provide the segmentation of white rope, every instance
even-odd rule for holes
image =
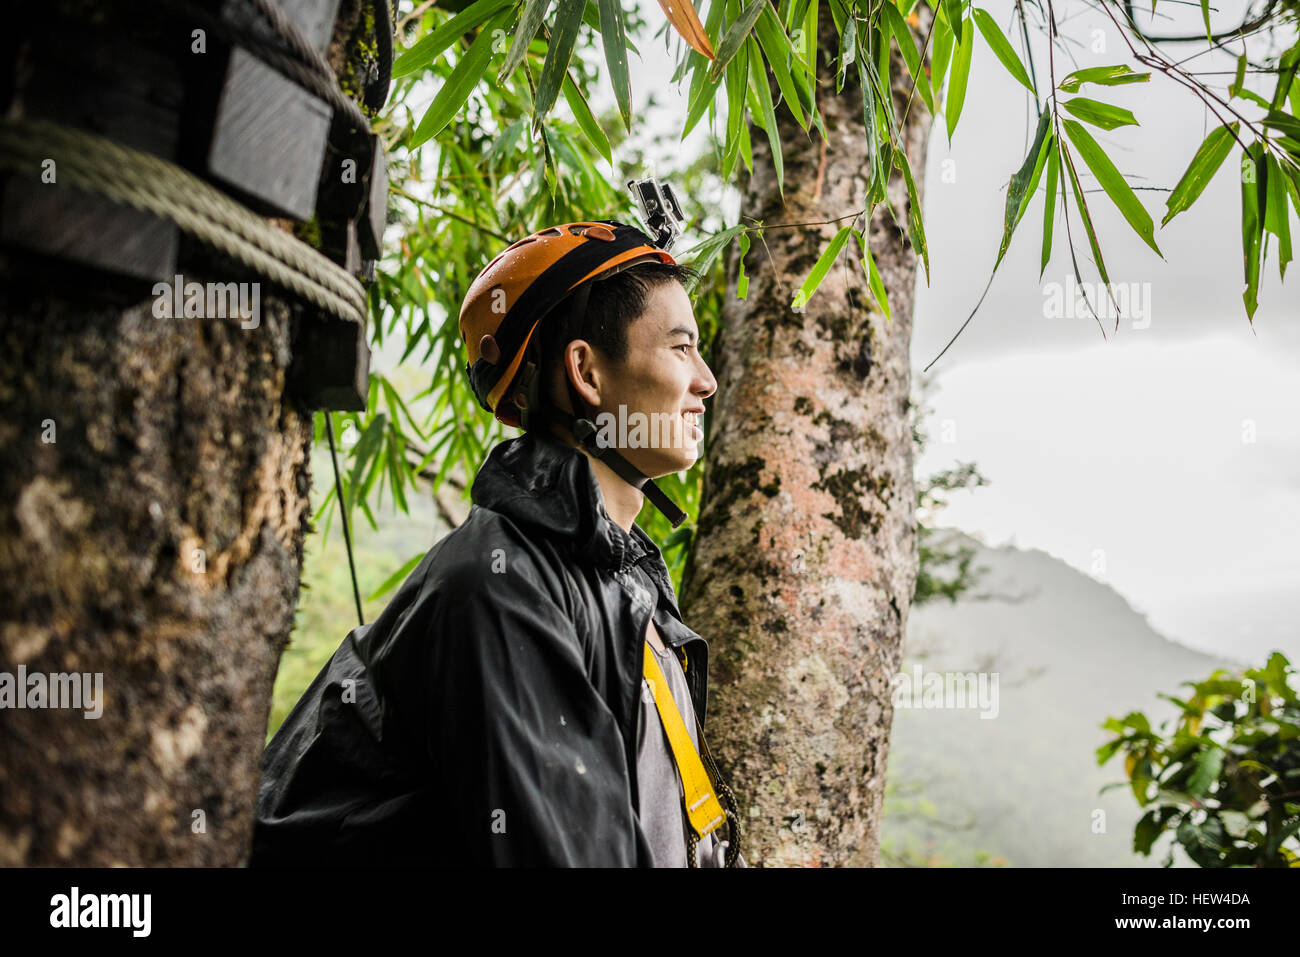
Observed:
[[[351,274],[308,245],[278,229],[197,176],[165,160],[84,131],[41,120],[4,120],[0,120],[0,169],[39,180],[44,160],[54,159],[57,185],[70,186],[170,220],[182,230],[312,303],[343,319],[364,323],[367,309],[366,289]]]

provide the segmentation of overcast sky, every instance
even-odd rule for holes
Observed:
[[[1186,644],[1257,662],[1274,647],[1300,663],[1300,281],[1293,271],[1282,286],[1271,249],[1252,327],[1244,312],[1239,193],[1232,157],[1195,206],[1156,234],[1163,261],[1140,240],[1101,192],[1087,194],[1112,283],[1135,283],[1143,314],[1101,331],[1092,316],[1048,318],[1045,290],[1071,273],[1063,226],[1057,223],[1053,256],[1039,281],[1042,198],[1031,206],[978,314],[931,373],[937,376],[928,428],[933,440],[916,467],[920,477],[962,461],[974,461],[992,484],[955,497],[941,519],[993,543],[1040,548],[1115,588],[1163,634]],[[983,44],[976,49],[964,111],[951,145],[941,120],[933,126],[924,192],[932,281],[919,272],[912,359],[916,373],[937,356],[980,297],[1000,239],[1005,182],[1025,154],[1035,121],[1027,95]],[[1175,184],[1209,129],[1206,113],[1189,92],[1156,74],[1148,84],[1092,89],[1091,96],[1132,109],[1141,125],[1095,135],[1133,185],[1168,189]],[[1058,23],[1073,56],[1056,53],[1057,80],[1075,68],[1135,61],[1106,15],[1077,2],[1057,4]],[[666,106],[645,116],[664,156],[683,155],[703,144],[694,133],[680,153],[676,144],[685,105],[662,81],[673,69],[662,39],[641,44],[647,63],[630,58],[637,99],[653,86]],[[1048,88],[1046,37],[1030,29],[1040,88]],[[1188,68],[1232,71],[1234,58],[1217,52],[1197,57]],[[1076,220],[1076,249],[1085,282],[1099,279]],[[1139,191],[1156,224],[1163,216],[1166,192]],[[1010,21],[1011,0],[983,3],[1004,28]],[[1221,4],[1214,24],[1240,21],[1241,2]],[[656,0],[640,0],[650,24],[663,22]],[[1167,46],[1171,58],[1187,57],[1205,45]],[[1204,77],[1213,86],[1226,87],[1230,74]],[[1097,186],[1083,170],[1085,189]]]
[[[1300,286],[1293,271],[1282,285],[1271,249],[1252,326],[1244,311],[1239,188],[1232,156],[1195,206],[1155,234],[1164,262],[1141,241],[1100,192],[1088,194],[1112,283],[1149,284],[1149,316],[1105,325],[1106,340],[1093,317],[1046,318],[1044,287],[1066,282],[1071,260],[1059,223],[1052,257],[1039,283],[1042,201],[1031,207],[979,313],[933,371],[940,373],[931,426],[936,440],[917,466],[921,475],[957,460],[975,460],[992,485],[956,497],[944,520],[996,542],[1041,548],[1115,587],[1165,635],[1188,644],[1256,660],[1276,646],[1300,662]],[[1006,107],[1017,100],[1017,85],[987,49],[978,49],[963,117],[950,146],[943,126],[936,123],[930,145],[926,206],[932,270],[931,286],[918,279],[913,368],[921,369],[939,353],[978,299],[999,244],[1004,179],[1023,157],[1030,118]],[[1132,184],[1172,188],[1209,129],[1204,109],[1190,94],[1156,73],[1148,84],[1096,89],[1095,97],[1131,108],[1141,124],[1097,136]],[[1076,4],[1063,9],[1083,11],[1060,28],[1086,44],[1075,53],[1080,67],[1130,62],[1126,46],[1105,15]],[[1191,61],[1199,70],[1232,70],[1233,57],[1215,52]],[[1167,193],[1138,192],[1157,224],[1163,216]],[[1084,281],[1097,280],[1085,239],[1077,237]],[[1048,59],[1045,38],[1036,37],[1035,64],[1042,72]],[[1168,47],[1181,59],[1205,44]],[[944,160],[951,160],[956,182],[943,182]],[[1010,4],[988,5],[1002,24]],[[944,443],[939,426],[946,421],[956,440]],[[1058,77],[1076,66],[1057,57]],[[1204,78],[1225,87],[1231,74]],[[1098,36],[1106,52],[1091,52]]]

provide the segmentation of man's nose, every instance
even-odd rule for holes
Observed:
[[[697,387],[693,390],[703,398],[707,398],[716,392],[718,384],[707,364],[700,358],[700,371],[701,373],[698,377]]]

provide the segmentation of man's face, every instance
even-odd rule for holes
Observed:
[[[645,312],[627,328],[628,352],[623,363],[613,362],[581,340],[570,343],[565,355],[570,364],[578,360],[585,378],[580,392],[597,413],[595,423],[605,444],[613,444],[641,473],[653,478],[689,469],[699,457],[703,423],[704,399],[716,392],[717,382],[698,351],[698,329],[688,295],[678,282],[666,282],[650,289]]]

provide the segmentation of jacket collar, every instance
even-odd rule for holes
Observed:
[[[569,542],[579,555],[604,568],[621,570],[652,552],[656,557],[647,569],[663,588],[667,576],[657,544],[634,522],[629,535],[609,517],[600,487],[586,455],[545,432],[526,432],[494,447],[475,478],[471,492],[475,504],[501,513],[520,525],[532,526]]]

